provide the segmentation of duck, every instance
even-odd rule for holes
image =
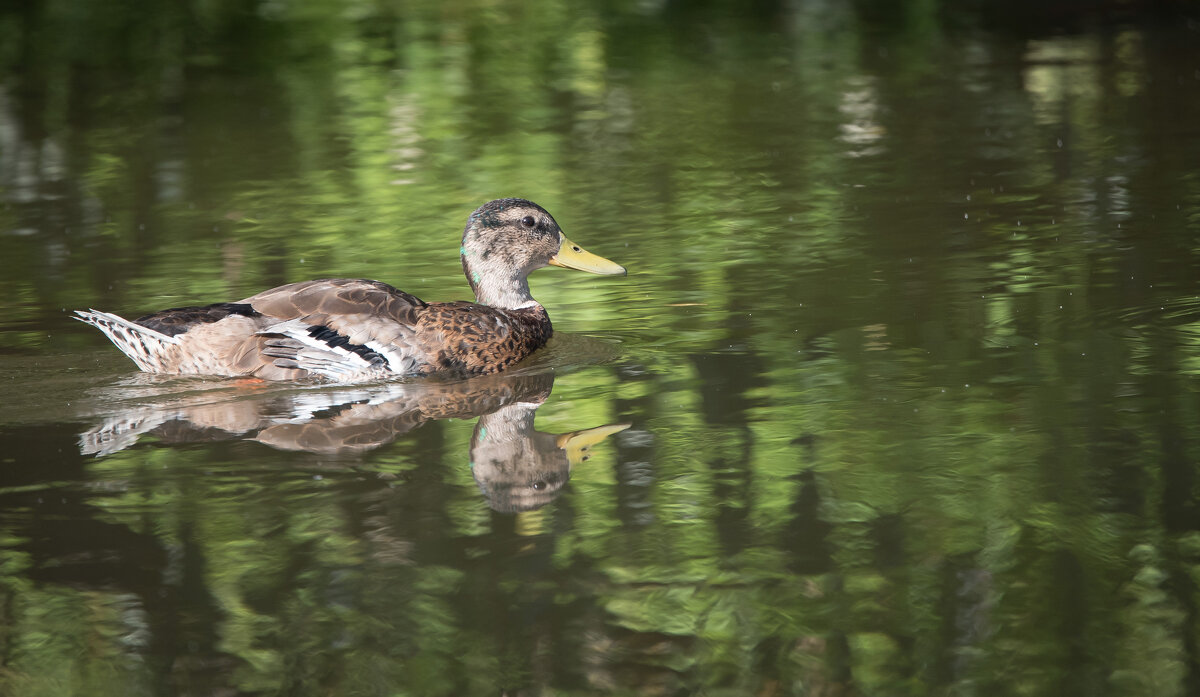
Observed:
[[[75,311],[75,318],[99,329],[144,372],[171,375],[196,375],[285,380],[312,378],[343,382],[441,374],[469,376],[493,374],[513,366],[546,344],[554,331],[547,310],[531,296],[527,278],[532,271],[551,265],[602,275],[625,275],[627,269],[570,241],[550,213],[534,202],[516,197],[488,201],[469,215],[462,237],[459,256],[475,301],[427,302],[376,279],[328,278],[285,284],[237,301],[165,309],[130,320],[115,314],[92,309]]]

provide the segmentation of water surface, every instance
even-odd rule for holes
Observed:
[[[760,3],[745,17],[716,2],[691,10],[672,3],[312,3],[132,7],[33,2],[0,13],[0,444],[0,692],[25,695],[108,694],[1185,695],[1200,692],[1200,480],[1200,25],[1166,3],[1156,15],[1133,3],[1083,17],[1055,6],[944,8],[932,3]],[[466,216],[484,200],[521,195],[546,206],[574,241],[629,268],[628,278],[599,278],[550,268],[530,278],[558,331],[554,344],[509,376],[355,386],[277,385],[145,376],[69,310],[92,307],[133,316],[164,307],[241,298],[273,285],[323,276],[378,277],[430,301],[467,297],[456,248]],[[563,435],[610,426],[574,446]]]

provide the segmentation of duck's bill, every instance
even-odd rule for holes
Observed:
[[[626,275],[626,269],[616,263],[587,251],[564,236],[559,251],[548,261],[552,265],[604,275]]]
[[[563,434],[557,437],[557,446],[567,452],[568,462],[572,465],[578,464],[589,457],[591,447],[603,441],[609,436],[629,428],[632,424],[626,423],[596,427],[591,429]]]

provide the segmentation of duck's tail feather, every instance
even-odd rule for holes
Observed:
[[[180,340],[110,313],[90,309],[86,311],[75,311],[76,319],[98,328],[124,353],[142,370],[148,372],[163,372],[166,368],[165,362]]]

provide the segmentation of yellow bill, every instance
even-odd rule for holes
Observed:
[[[566,268],[574,269],[602,275],[626,275],[625,268],[609,260],[586,251],[581,247],[563,236],[559,251],[549,260],[549,264]]]
[[[609,436],[629,428],[633,424],[623,423],[597,427],[590,429],[558,435],[556,443],[558,447],[566,451],[568,458],[568,462],[572,465],[578,464],[590,457],[590,447],[601,442]]]

